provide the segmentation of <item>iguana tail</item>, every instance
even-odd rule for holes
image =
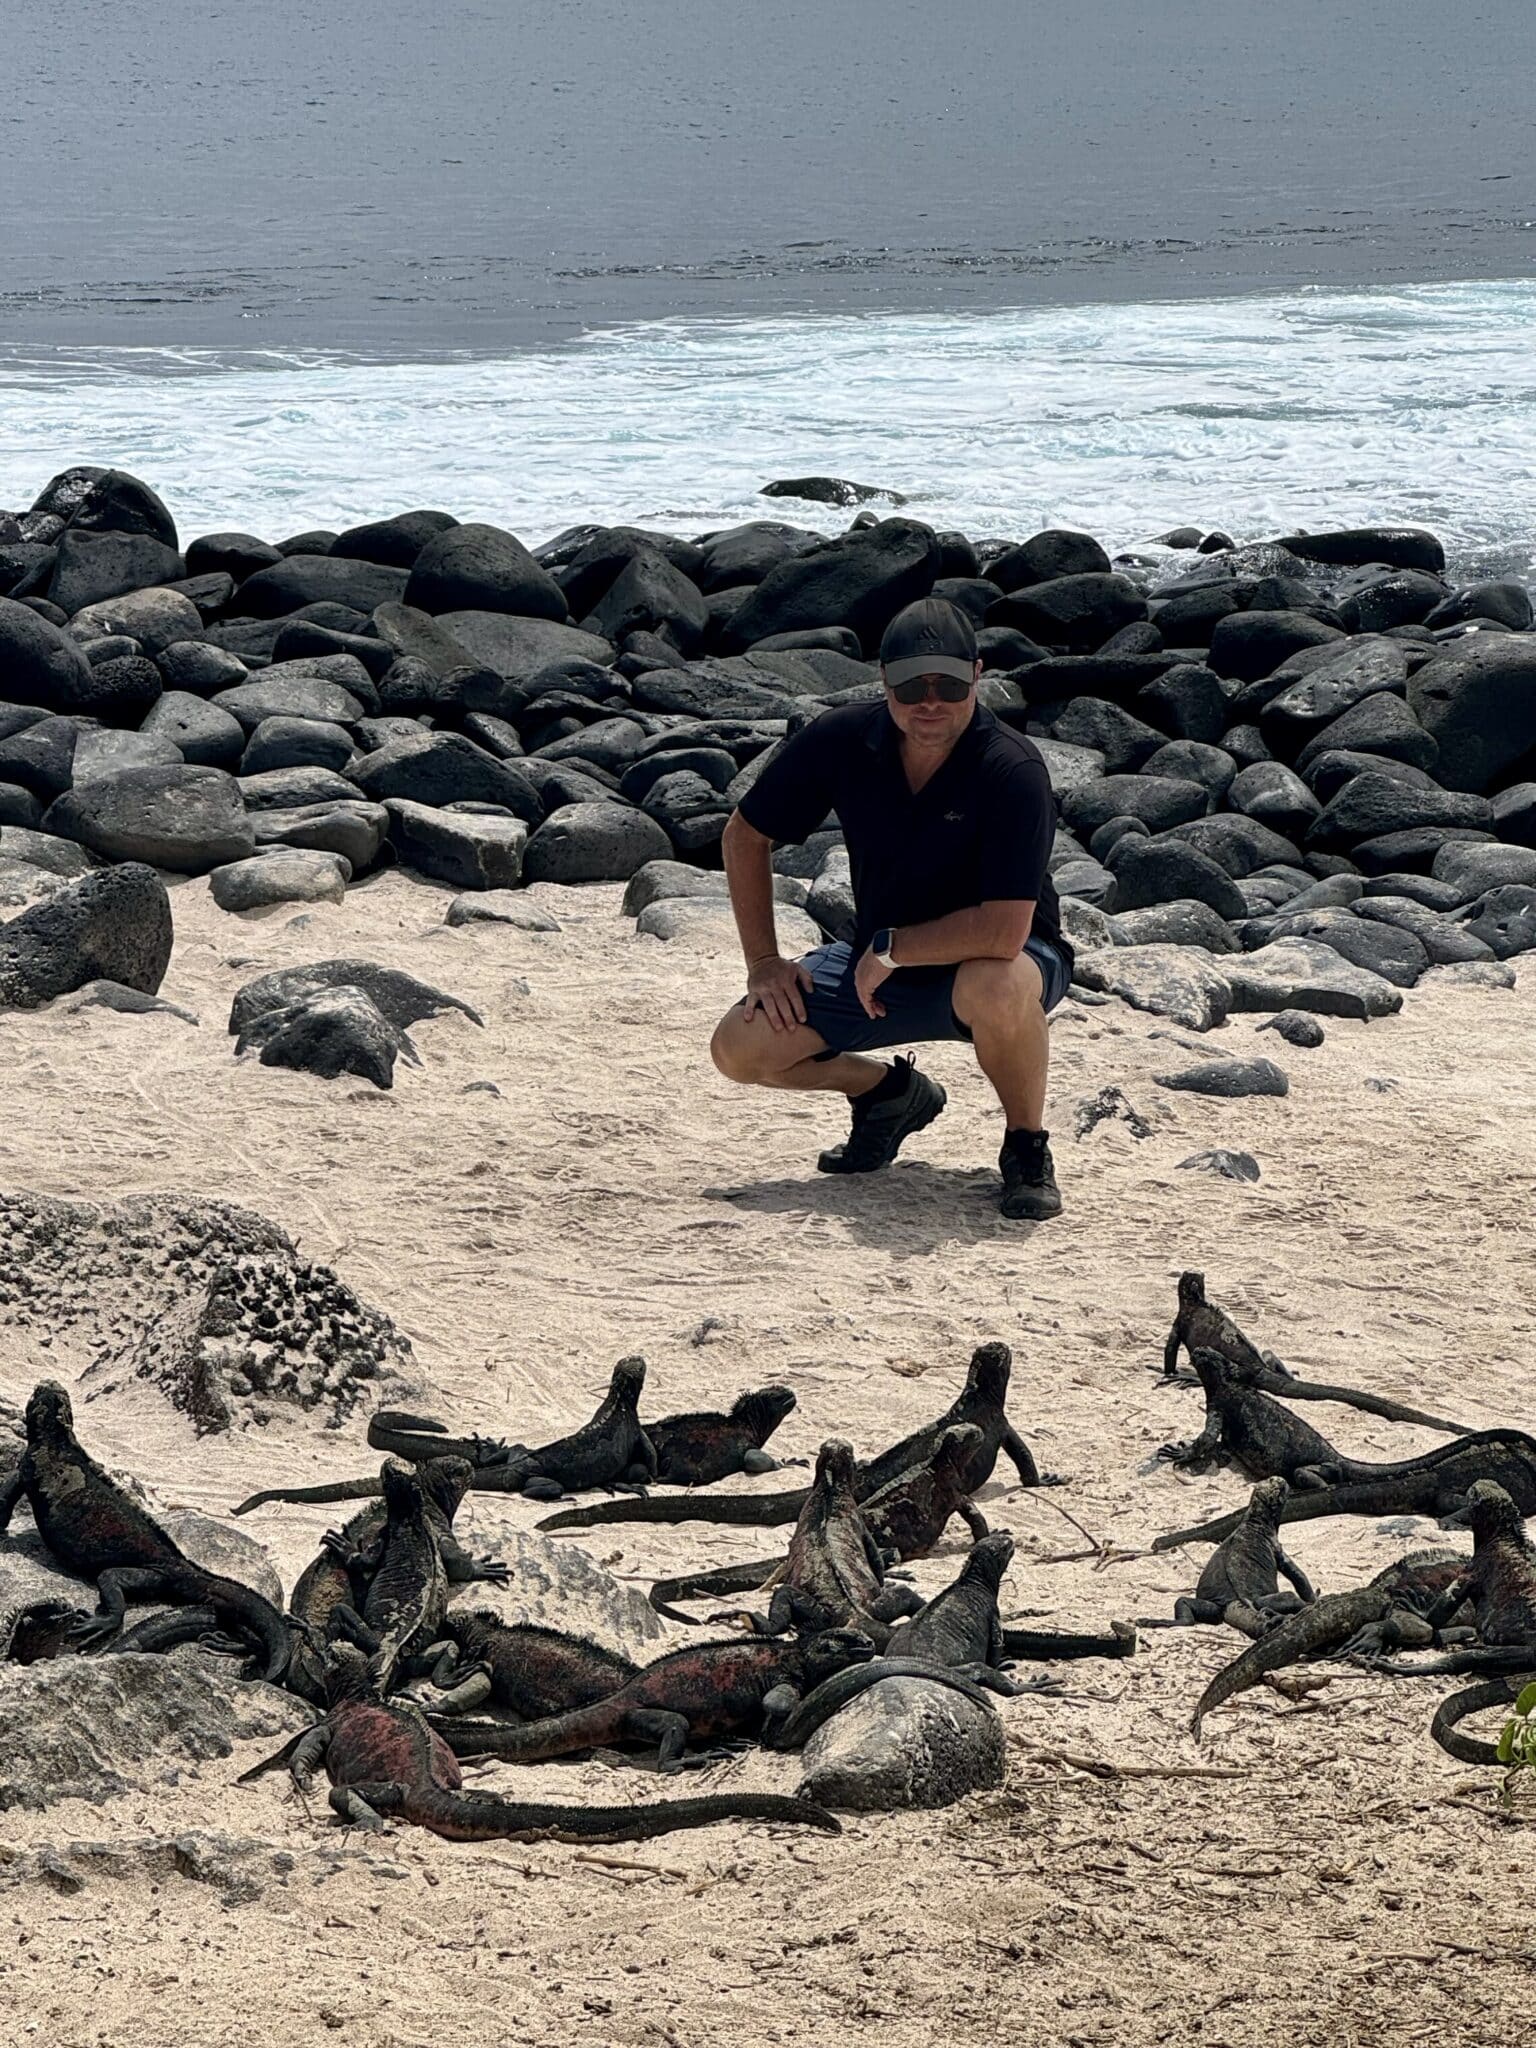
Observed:
[[[1108,1634],[1003,1629],[1003,1652],[1009,1659],[1031,1661],[1062,1661],[1089,1658],[1124,1658],[1134,1655],[1137,1648],[1137,1627],[1125,1622],[1111,1622]]]
[[[674,1831],[733,1821],[775,1822],[814,1827],[831,1834],[842,1832],[834,1815],[807,1800],[789,1796],[743,1793],[696,1797],[624,1807],[589,1808],[514,1802],[486,1792],[444,1791],[434,1788],[362,1787],[363,1796],[380,1812],[390,1811],[449,1840],[550,1839],[581,1843],[643,1841]]]
[[[669,1604],[679,1599],[750,1592],[759,1589],[776,1566],[776,1560],[769,1559],[666,1580],[658,1580],[653,1584],[649,1598],[654,1610],[665,1617],[689,1625],[698,1625],[697,1618],[682,1612]]]
[[[1388,1613],[1393,1600],[1389,1588],[1369,1586],[1322,1597],[1258,1640],[1214,1677],[1201,1697],[1192,1715],[1191,1732],[1199,1741],[1203,1719],[1229,1699],[1259,1683],[1265,1674],[1343,1646],[1359,1629]]]
[[[703,1499],[694,1491],[663,1497],[623,1498],[561,1511],[538,1522],[541,1532],[639,1522],[676,1524],[695,1521],[734,1526],[774,1526],[794,1523],[806,1500],[809,1488],[775,1494],[731,1495]]]
[[[232,1622],[239,1630],[253,1637],[261,1646],[266,1660],[261,1676],[271,1683],[280,1683],[287,1670],[292,1650],[291,1622],[253,1589],[235,1580],[209,1573],[194,1566],[176,1574],[177,1590],[199,1606],[213,1609],[222,1624]]]
[[[231,1510],[233,1516],[244,1516],[259,1507],[274,1502],[300,1504],[332,1504],[337,1502],[382,1497],[382,1482],[376,1476],[348,1481],[341,1481],[309,1487],[269,1489],[255,1493]]]
[[[1465,1688],[1447,1697],[1438,1708],[1431,1725],[1431,1736],[1443,1750],[1460,1762],[1477,1765],[1497,1766],[1501,1761],[1496,1746],[1455,1732],[1457,1724],[1471,1714],[1502,1705],[1512,1705],[1521,1690],[1522,1682],[1497,1678]]]

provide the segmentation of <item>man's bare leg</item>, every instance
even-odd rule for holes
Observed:
[[[1038,1131],[1043,1128],[1049,1063],[1049,1029],[1043,1006],[1043,981],[1037,964],[1025,953],[1012,960],[982,959],[962,963],[956,973],[952,999],[955,1015],[970,1029],[978,1063],[998,1094],[1010,1130]]]
[[[816,1057],[827,1050],[825,1040],[806,1024],[776,1029],[762,1011],[748,1019],[739,1004],[723,1018],[712,1039],[711,1052],[715,1065],[725,1077],[738,1083],[787,1089],[842,1093],[853,1099],[878,1085],[890,1070],[884,1063],[855,1054],[839,1054],[827,1060]]]

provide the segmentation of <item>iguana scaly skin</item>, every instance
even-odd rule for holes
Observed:
[[[465,1792],[457,1757],[413,1706],[381,1702],[372,1691],[362,1654],[351,1645],[333,1647],[330,1675],[330,1707],[324,1721],[241,1779],[246,1783],[279,1761],[287,1761],[297,1790],[307,1796],[315,1770],[323,1765],[331,1781],[330,1804],[350,1824],[376,1830],[393,1816],[453,1841],[556,1839],[577,1842],[628,1842],[729,1820],[763,1820],[841,1831],[835,1818],[810,1802],[782,1796],[738,1793],[614,1808],[584,1808],[511,1801],[487,1792]]]
[[[1016,1549],[1011,1535],[994,1531],[976,1541],[957,1578],[918,1611],[892,1629],[883,1652],[883,1661],[913,1661],[955,1669],[973,1682],[1010,1696],[1023,1689],[999,1668],[1007,1661],[999,1610],[1000,1586]]]
[[[1198,1740],[1204,1718],[1231,1698],[1261,1682],[1267,1674],[1304,1660],[1323,1658],[1352,1648],[1366,1631],[1378,1639],[1430,1641],[1433,1634],[1425,1617],[1440,1595],[1461,1576],[1467,1560],[1449,1549],[1412,1553],[1388,1567],[1365,1586],[1323,1596],[1267,1633],[1213,1678],[1195,1708],[1190,1727]]]
[[[655,1478],[658,1483],[690,1487],[707,1486],[739,1473],[757,1475],[777,1469],[777,1462],[763,1447],[797,1403],[793,1391],[779,1384],[741,1394],[727,1413],[698,1412],[672,1416],[644,1425],[656,1458]]]
[[[1180,1275],[1178,1291],[1179,1308],[1165,1347],[1164,1374],[1175,1375],[1181,1346],[1193,1360],[1196,1349],[1215,1350],[1246,1375],[1249,1384],[1264,1392],[1290,1400],[1330,1401],[1394,1421],[1440,1430],[1453,1435],[1469,1433],[1466,1426],[1452,1423],[1383,1397],[1332,1384],[1306,1381],[1291,1373],[1271,1352],[1260,1352],[1226,1313],[1206,1299],[1204,1274],[1189,1270]]]
[[[1057,1483],[1051,1475],[1041,1476],[1030,1451],[1006,1417],[1004,1407],[1011,1370],[1011,1353],[1006,1345],[991,1342],[974,1352],[964,1389],[944,1415],[886,1450],[861,1468],[856,1481],[861,1500],[918,1463],[931,1458],[946,1427],[972,1423],[983,1432],[965,1479],[967,1493],[973,1495],[990,1479],[1000,1452],[1013,1462],[1022,1485],[1030,1487]],[[544,1519],[538,1526],[545,1530],[584,1528],[631,1521],[673,1524],[692,1520],[746,1527],[778,1526],[795,1521],[808,1496],[807,1488],[771,1494],[613,1501],[567,1511]]]
[[[1432,1628],[1442,1630],[1464,1604],[1470,1608],[1478,1642],[1414,1664],[1398,1665],[1378,1658],[1371,1667],[1398,1675],[1424,1676],[1481,1671],[1524,1670],[1536,1663],[1536,1552],[1526,1534],[1523,1517],[1504,1488],[1486,1479],[1471,1486],[1464,1508],[1446,1518],[1447,1526],[1469,1526],[1474,1536],[1474,1554],[1459,1578],[1443,1592],[1426,1617]]]
[[[1294,1612],[1317,1597],[1308,1578],[1284,1551],[1277,1536],[1281,1512],[1291,1490],[1282,1477],[1260,1481],[1239,1524],[1204,1565],[1194,1595],[1177,1599],[1173,1623],[1144,1621],[1143,1626],[1185,1626],[1200,1623],[1223,1623],[1255,1638],[1262,1636],[1279,1616]],[[1282,1593],[1277,1580],[1284,1575],[1293,1590]]]
[[[505,1463],[513,1449],[504,1440],[472,1434],[464,1437],[452,1436],[440,1421],[400,1410],[377,1410],[369,1419],[366,1438],[371,1448],[416,1464],[439,1458],[453,1458],[466,1461],[473,1469]]]
[[[834,1438],[821,1447],[813,1486],[805,1500],[783,1561],[751,1563],[655,1584],[651,1604],[670,1619],[689,1620],[669,1604],[680,1597],[761,1589],[773,1594],[767,1616],[748,1613],[741,1618],[753,1627],[776,1635],[792,1627],[819,1629],[850,1623],[883,1640],[883,1626],[911,1607],[913,1597],[901,1589],[883,1590],[886,1551],[856,1500],[854,1454],[847,1444]],[[953,1435],[935,1451],[933,1462],[906,1476],[911,1496],[892,1487],[880,1490],[885,1523],[930,1545],[939,1532],[931,1527],[936,1515],[941,1529],[951,1511],[948,1502],[963,1480],[963,1459],[976,1432],[966,1425],[966,1436]],[[932,1468],[944,1461],[944,1478],[936,1482]]]
[[[655,1660],[609,1697],[550,1719],[516,1728],[488,1721],[434,1718],[434,1723],[458,1755],[487,1755],[511,1762],[533,1763],[620,1744],[655,1746],[660,1771],[677,1772],[686,1744],[743,1736],[754,1737],[788,1713],[802,1694],[847,1665],[866,1662],[875,1654],[871,1640],[858,1630],[834,1629],[806,1638],[743,1637],[689,1646]]]
[[[862,1666],[847,1668],[824,1680],[785,1714],[768,1719],[763,1732],[763,1746],[780,1751],[799,1750],[828,1719],[874,1686],[891,1679],[919,1679],[959,1694],[990,1714],[996,1711],[993,1697],[966,1672],[920,1659],[882,1656]]]
[[[1372,1465],[1331,1454],[1344,1475],[1336,1482],[1292,1495],[1281,1511],[1282,1524],[1343,1514],[1377,1517],[1415,1515],[1442,1518],[1461,1510],[1472,1486],[1481,1479],[1491,1479],[1505,1488],[1522,1514],[1536,1513],[1536,1439],[1517,1429],[1477,1431],[1410,1460]],[[1192,1542],[1217,1542],[1228,1536],[1241,1520],[1241,1512],[1157,1537],[1151,1547],[1158,1552]]]
[[[604,1699],[636,1676],[641,1668],[632,1660],[573,1635],[528,1623],[507,1624],[492,1610],[450,1609],[442,1631],[454,1645],[454,1656],[443,1659],[432,1679],[441,1688],[464,1666],[478,1667],[474,1674],[426,1705],[438,1713],[462,1713],[489,1702],[496,1708],[523,1721],[544,1719]]]
[[[290,1658],[288,1622],[261,1595],[239,1582],[206,1571],[185,1556],[169,1535],[85,1452],[74,1433],[71,1402],[63,1386],[45,1380],[36,1387],[26,1408],[27,1446],[9,1481],[0,1490],[0,1533],[6,1529],[18,1500],[27,1498],[42,1540],[69,1571],[98,1585],[99,1612],[76,1625],[77,1645],[99,1645],[120,1632],[126,1601],[152,1599],[212,1607],[222,1623],[252,1635],[264,1646],[266,1678],[280,1681]]]
[[[1472,1714],[1498,1707],[1511,1708],[1536,1674],[1533,1670],[1511,1678],[1496,1678],[1479,1683],[1452,1694],[1442,1702],[1431,1723],[1431,1734],[1436,1743],[1457,1761],[1467,1764],[1498,1767],[1504,1764],[1496,1745],[1457,1733],[1457,1724]]]
[[[638,1400],[645,1381],[645,1360],[637,1356],[621,1360],[614,1370],[607,1395],[591,1420],[569,1435],[533,1451],[521,1445],[507,1446],[506,1457],[475,1467],[471,1485],[473,1491],[523,1495],[531,1499],[554,1500],[568,1492],[639,1483],[655,1474],[655,1453],[638,1417]],[[299,1488],[268,1489],[251,1496],[232,1511],[239,1516],[267,1503],[323,1504],[374,1497],[382,1490],[378,1479],[360,1479]]]
[[[341,1560],[350,1569],[368,1574],[368,1588],[360,1614],[344,1605],[336,1610],[332,1625],[341,1624],[369,1654],[368,1681],[381,1700],[388,1697],[402,1668],[415,1658],[440,1654],[438,1635],[447,1612],[448,1584],[418,1471],[403,1460],[387,1458],[381,1471],[387,1519],[374,1551],[365,1556],[354,1554]]]

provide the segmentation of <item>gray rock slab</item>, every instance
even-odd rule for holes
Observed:
[[[1225,974],[1226,958],[1219,969],[1208,953],[1192,947],[1162,944],[1149,944],[1078,953],[1073,981],[1092,991],[1116,995],[1134,1008],[1162,1015],[1192,1030],[1207,1031],[1226,1021],[1230,1004],[1230,987]]]
[[[668,941],[680,939],[729,947],[738,943],[735,923],[728,899],[714,896],[664,897],[649,904],[638,916],[636,928],[638,934]],[[786,958],[808,953],[825,943],[824,932],[806,913],[784,904],[776,907],[775,922],[780,947]]]
[[[559,933],[563,928],[550,912],[530,903],[519,893],[495,888],[462,894],[449,903],[444,920],[447,925],[457,927],[478,923],[504,924],[520,930],[539,933]]]
[[[63,885],[51,898],[26,910],[0,928],[0,1008],[34,1009],[93,980],[110,979],[152,995],[158,991],[169,963],[174,935],[169,897],[159,876],[142,864],[132,863],[96,871]]]
[[[873,1686],[824,1724],[805,1745],[801,1795],[842,1810],[871,1812],[948,1806],[969,1793],[1001,1784],[1005,1767],[1005,1744],[1001,1717],[948,1688],[914,1678],[892,1678]]]
[[[519,885],[529,833],[527,824],[520,818],[442,808],[393,797],[386,800],[390,840],[401,863],[418,873],[463,890],[511,890]]]
[[[351,876],[351,865],[337,853],[275,846],[252,858],[215,869],[209,879],[214,902],[223,910],[236,913],[296,902],[342,902]]]
[[[1283,1096],[1289,1093],[1288,1078],[1282,1069],[1266,1058],[1245,1060],[1231,1059],[1210,1060],[1178,1072],[1153,1076],[1159,1085],[1170,1089],[1219,1098],[1234,1098],[1258,1095]]]
[[[1223,961],[1233,1013],[1301,1009],[1324,1015],[1363,1019],[1395,1014],[1402,1006],[1402,991],[1381,976],[1348,961],[1332,949],[1312,939],[1283,939]]]

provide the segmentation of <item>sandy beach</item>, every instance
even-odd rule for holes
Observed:
[[[1155,1535],[1242,1500],[1231,1474],[1192,1481],[1149,1463],[1159,1443],[1197,1430],[1198,1399],[1156,1381],[1180,1268],[1204,1267],[1212,1294],[1290,1365],[1487,1425],[1528,1421],[1536,977],[1509,992],[1425,986],[1385,1023],[1328,1022],[1324,1048],[1294,1052],[1240,1017],[1200,1047],[1281,1056],[1290,1097],[1225,1103],[1161,1091],[1151,1077],[1186,1062],[1173,1027],[1120,1006],[1065,1006],[1054,1022],[1052,1124],[1066,1215],[1034,1229],[1001,1223],[993,1207],[996,1112],[963,1048],[929,1049],[952,1106],[887,1176],[844,1184],[813,1172],[815,1151],[842,1133],[839,1103],[733,1091],[707,1064],[707,1032],[741,980],[727,936],[667,944],[636,936],[613,887],[529,890],[560,932],[443,926],[448,892],[393,872],[300,916],[226,917],[199,880],[171,885],[178,944],[161,994],[201,1016],[9,1015],[0,1186],[95,1200],[173,1189],[247,1205],[278,1223],[409,1334],[429,1403],[456,1423],[535,1442],[588,1415],[619,1355],[645,1353],[650,1414],[728,1400],[745,1385],[785,1380],[800,1400],[773,1449],[802,1457],[833,1432],[870,1451],[946,1407],[976,1343],[1002,1337],[1015,1351],[1011,1413],[1041,1462],[1071,1484],[1035,1495],[995,1478],[979,1504],[1019,1541],[1003,1611],[1082,1629],[1170,1611],[1206,1553],[1141,1554]],[[262,1744],[111,1801],[0,1817],[0,1871],[43,1843],[105,1842],[131,1852],[73,1893],[11,1879],[0,1975],[6,2038],[68,2048],[346,2040],[361,2048],[417,2048],[467,2034],[488,2044],[813,2042],[962,2043],[1495,2043],[1530,2016],[1529,1827],[1499,1814],[1494,1783],[1441,1755],[1426,1734],[1437,1687],[1341,1671],[1300,1705],[1262,1688],[1214,1716],[1197,1748],[1188,1710],[1238,1639],[1206,1628],[1148,1633],[1134,1661],[1063,1667],[1063,1696],[1002,1702],[1011,1755],[1006,1786],[939,1813],[848,1818],[838,1839],[724,1827],[610,1852],[343,1834],[269,1780],[233,1786]],[[224,1024],[235,988],[267,968],[347,954],[406,968],[479,1008],[417,1027],[421,1069],[399,1068],[394,1092],[235,1061]],[[361,1414],[332,1432],[293,1413],[203,1440],[145,1384],[77,1407],[86,1444],[146,1480],[154,1503],[222,1512],[254,1488],[368,1471]],[[592,1553],[626,1579],[770,1552],[774,1533],[699,1527],[594,1530]],[[1358,1583],[1431,1530],[1330,1521],[1296,1530],[1293,1550],[1323,1591]],[[0,1320],[0,1398],[17,1401],[45,1371],[72,1381],[93,1362],[88,1320],[51,1342]],[[259,1878],[242,1904],[134,1845],[199,1830],[240,1839]],[[658,1781],[590,1763],[518,1773],[533,1797],[648,1798]],[[278,1506],[248,1518],[290,1585],[334,1511]],[[1310,1416],[1350,1453],[1384,1459],[1427,1447],[1430,1436],[1329,1407]],[[1075,1139],[1074,1106],[1113,1082],[1154,1125],[1140,1141],[1117,1119]],[[793,1790],[796,1760],[754,1754],[688,1786]],[[475,1495],[465,1520],[478,1550],[547,1510]],[[1178,1164],[1213,1145],[1252,1151],[1264,1177],[1243,1186]],[[925,1593],[954,1576],[960,1526],[914,1574]]]

